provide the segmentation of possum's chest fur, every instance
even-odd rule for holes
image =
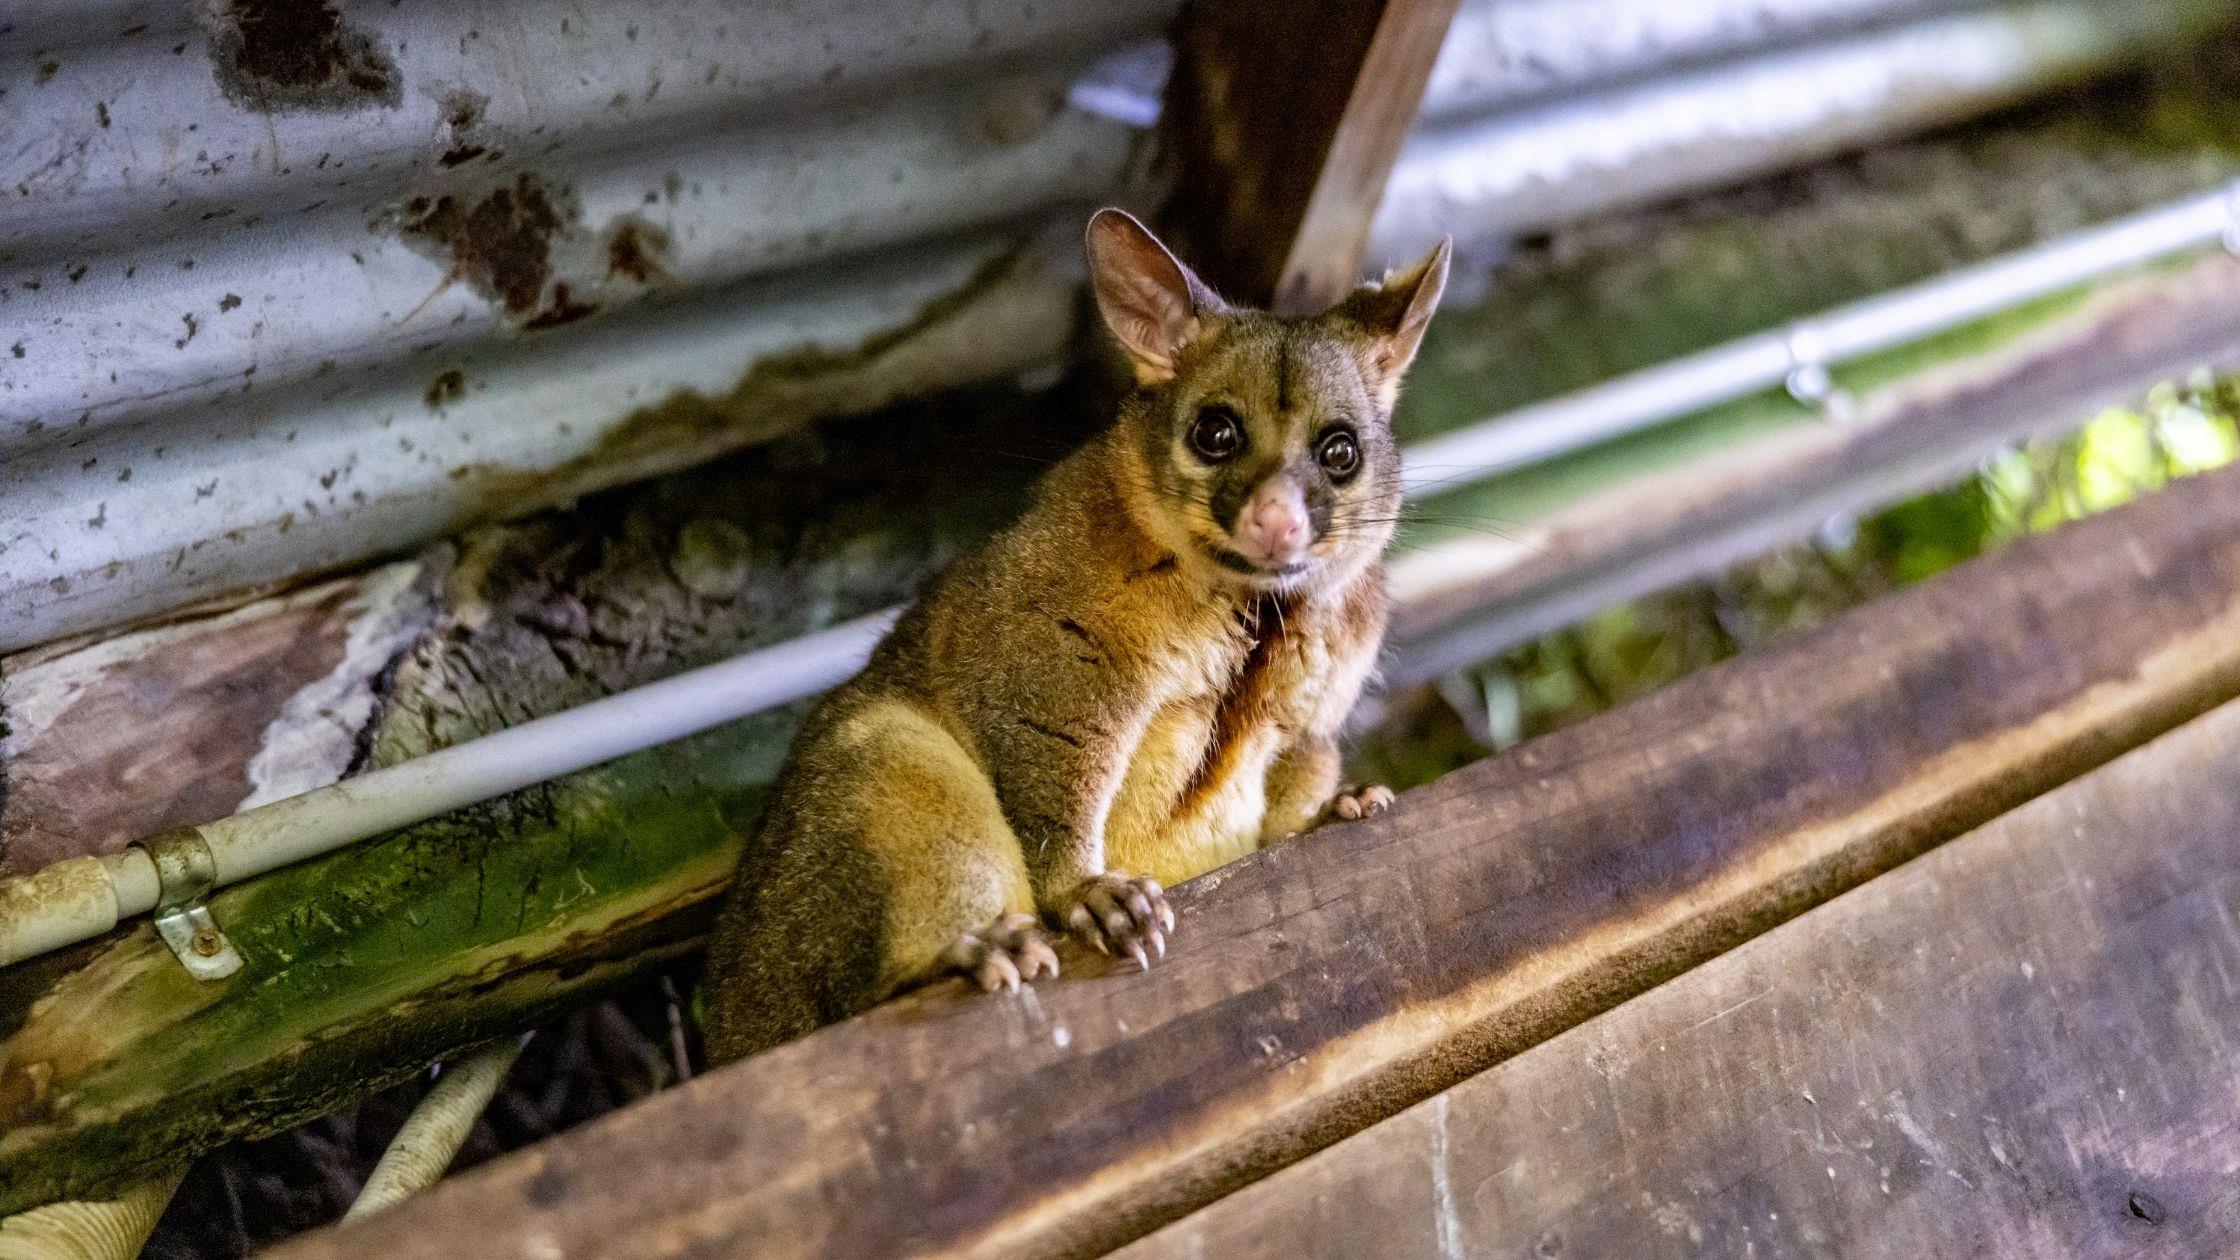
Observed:
[[[1263,635],[1240,632],[1210,657],[1176,662],[1174,697],[1156,709],[1137,745],[1105,823],[1106,856],[1111,868],[1142,872],[1170,885],[1241,857],[1258,847],[1268,806],[1268,773],[1276,758],[1322,707],[1334,664],[1326,639],[1305,625],[1279,629],[1271,618]]]
[[[1125,775],[1105,824],[1106,859],[1112,868],[1141,872],[1171,885],[1242,856],[1255,849],[1266,808],[1266,773],[1276,751],[1274,732],[1255,732],[1251,748],[1240,749],[1229,767],[1207,772],[1207,755],[1214,738],[1214,698],[1200,698],[1167,706],[1154,717]]]

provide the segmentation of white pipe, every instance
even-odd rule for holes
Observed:
[[[2216,240],[2236,222],[2240,185],[2231,190],[2198,196],[1856,303],[1782,329],[1761,333],[1512,412],[1414,445],[1406,452],[1405,490],[1411,496],[1450,488],[1525,464],[1540,462],[1777,386],[1799,367],[1839,363],[1949,329],[2113,271]]]
[[[343,1217],[345,1223],[376,1213],[438,1182],[448,1170],[527,1042],[524,1038],[506,1041],[441,1065],[434,1085],[410,1114]]]
[[[174,1195],[187,1167],[182,1165],[135,1184],[112,1199],[53,1203],[0,1219],[0,1260],[131,1260],[140,1255],[148,1237]]]
[[[1777,385],[1799,366],[1832,364],[1938,332],[2113,271],[2224,237],[2240,240],[2240,184],[2226,191],[2198,196],[1845,307],[1779,331],[1762,333],[1472,425],[1408,448],[1403,479],[1409,495],[1430,493],[1645,429]],[[855,673],[900,609],[888,609],[827,630],[634,689],[195,828],[211,848],[221,886],[373,836],[821,692]],[[123,917],[151,910],[157,897],[154,867],[142,850],[130,849],[107,857],[71,859],[19,880],[0,881],[0,966],[105,932]]]
[[[422,820],[817,694],[853,674],[898,612],[892,609],[646,685],[195,828],[211,849],[220,887]],[[101,859],[71,859],[22,879],[0,882],[0,966],[105,932],[121,918],[151,910],[158,894],[154,868],[143,850],[129,849]]]
[[[896,616],[891,610],[629,690],[402,763],[253,809],[201,829],[212,848],[221,886],[363,839],[820,693],[852,675]]]

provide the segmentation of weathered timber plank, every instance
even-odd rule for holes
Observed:
[[[8,724],[0,749],[0,875],[25,874],[65,858],[113,851],[164,828],[224,818],[248,803],[324,785],[340,775],[357,755],[356,734],[379,707],[374,684],[398,651],[433,620],[435,579],[450,548],[437,547],[420,560],[402,561],[209,617],[151,627],[102,640],[13,655],[0,662],[0,711]]]
[[[1444,1258],[1460,1256],[1625,1257],[1765,1256],[2094,1258],[2194,1257],[2240,1253],[2240,1020],[2240,705],[2228,705],[1691,972],[1120,1251],[1124,1260],[1225,1256]]]
[[[496,1256],[642,1257],[1092,1254],[1130,1239],[1506,1058],[2240,693],[2240,471],[2207,475],[1952,571],[1794,640],[1447,777],[1374,822],[1327,828],[1178,889],[1176,949],[1150,973],[1074,955],[1066,978],[1018,997],[976,998],[947,983],[717,1073],[449,1183],[383,1217],[378,1239],[394,1257],[447,1256],[469,1237]],[[376,1235],[346,1228],[304,1238],[279,1254],[298,1260],[351,1255]]]
[[[1198,0],[1185,6],[1175,33],[1176,61],[1161,117],[1158,154],[1177,192],[1161,218],[1199,273],[1228,297],[1293,313],[1321,309],[1354,287],[1375,211],[1394,161],[1414,121],[1424,87],[1459,0],[1342,0],[1306,14],[1284,0]]]

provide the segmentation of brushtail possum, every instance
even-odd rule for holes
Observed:
[[[1333,817],[1362,817],[1391,803],[1385,788],[1340,789],[1339,730],[1373,667],[1388,613],[1381,558],[1401,511],[1400,457],[1388,424],[1398,388],[1443,290],[1450,246],[1308,318],[1285,318],[1226,304],[1130,215],[1108,208],[1090,220],[1086,248],[1096,304],[1135,372],[1115,423],[1044,476],[1023,518],[942,573],[876,648],[865,670],[819,704],[798,736],[715,932],[706,986],[709,1050],[717,1060],[737,1058],[856,1012],[911,984],[958,970],[990,990],[1057,974],[1053,930],[1149,965],[1175,924],[1161,889]]]

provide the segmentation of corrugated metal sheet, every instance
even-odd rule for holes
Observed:
[[[1119,184],[1134,130],[1062,105],[1064,87],[1090,56],[1153,36],[1172,15],[1169,3],[800,4],[646,3],[601,6],[235,3],[199,21],[183,6],[164,24],[135,9],[16,7],[4,42],[32,53],[6,87],[14,141],[0,157],[0,346],[1,644],[15,646],[402,548],[478,515],[532,506],[735,444],[817,411],[868,406],[886,394],[1022,367],[1052,355],[1070,322],[1070,258],[1021,256],[1052,207],[1104,197]],[[945,316],[976,324],[871,357],[862,351]]]
[[[1979,6],[1972,0],[1783,0],[1777,3],[1686,3],[1673,0],[1599,0],[1584,14],[1576,0],[1473,0],[1460,9],[1427,88],[1421,119],[1431,125],[1471,120],[1627,81],[1802,43],[1838,38],[1866,29]]]
[[[1137,52],[1172,16],[1169,0],[1084,4],[859,0],[745,7],[704,0],[576,6],[239,0],[196,8],[1,2],[0,191],[0,649],[80,632],[394,551],[484,515],[518,511],[695,459],[815,416],[1048,361],[1072,328],[1076,210],[1119,191],[1155,97],[1158,57]],[[2144,6],[2073,0],[1982,7],[1903,0],[1473,0],[1458,21],[1377,234],[1390,253],[1452,223],[1481,240],[1980,107],[2193,28],[2223,2]]]
[[[1460,18],[1435,72],[1424,118],[1397,166],[1375,227],[1373,253],[1390,261],[1411,257],[1448,231],[1465,240],[1492,240],[1815,160],[1895,134],[1959,120],[2202,34],[2235,11],[2229,0],[2033,0],[1987,5],[1865,3],[1861,0],[1728,7],[1613,1],[1597,23],[1557,0],[1479,7]],[[1565,91],[1549,80],[1562,68],[1585,74],[1588,67],[1517,50],[1551,47],[1547,32],[1573,23],[1576,37],[1603,54],[1594,91]],[[1653,48],[1664,54],[1665,73],[1649,74]],[[1485,73],[1477,50],[1510,73]]]

